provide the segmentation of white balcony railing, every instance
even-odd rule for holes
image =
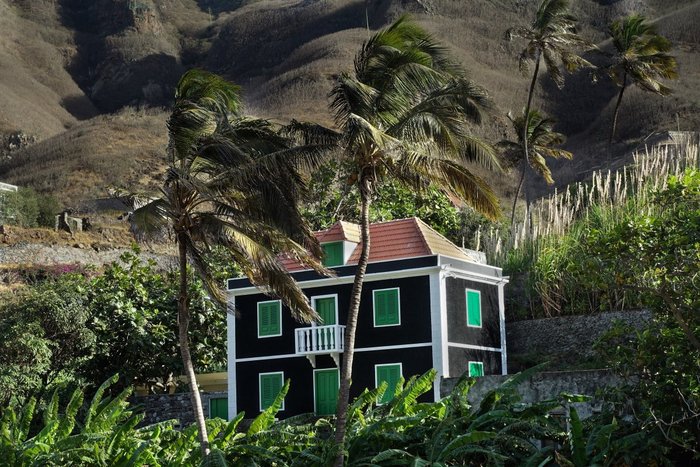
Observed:
[[[305,328],[299,328],[295,330],[295,353],[301,355],[336,354],[343,352],[344,348],[344,342],[345,326],[339,325],[330,325],[328,326],[316,326]]]

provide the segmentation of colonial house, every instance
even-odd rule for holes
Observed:
[[[427,400],[439,400],[439,378],[459,376],[466,372],[472,376],[507,373],[504,309],[504,287],[507,282],[500,268],[487,265],[477,252],[461,249],[416,217],[374,224],[370,226],[371,251],[360,306],[353,373],[352,397],[385,381],[390,385],[384,400],[389,399],[398,380],[423,373],[432,368],[438,370],[434,393],[422,396]],[[279,417],[312,412],[321,415],[334,413],[339,385],[339,367],[342,362],[346,317],[353,280],[361,248],[359,225],[339,222],[316,235],[324,250],[324,263],[336,272],[337,277],[323,277],[291,260],[284,264],[307,295],[323,321],[311,325],[296,323],[280,301],[265,295],[245,278],[229,279],[227,287],[230,298],[239,316],[228,315],[228,415],[232,417],[241,410],[251,417],[270,405],[287,378],[292,382]]]

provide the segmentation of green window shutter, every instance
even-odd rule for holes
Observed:
[[[469,377],[477,377],[484,376],[484,372],[483,363],[481,362],[469,362],[468,373]]]
[[[327,243],[322,245],[323,252],[324,256],[323,261],[323,265],[331,267],[334,266],[344,265],[343,248],[343,242],[334,242],[332,243]]]
[[[260,402],[260,410],[262,411],[271,406],[283,386],[283,373],[270,373],[268,374],[260,374],[259,379],[260,386],[259,390]],[[282,409],[285,408],[283,404]]]
[[[374,322],[375,326],[379,326],[396,325],[400,324],[399,295],[398,289],[389,289],[385,290],[378,290],[374,291]]]
[[[401,364],[393,364],[389,365],[375,365],[375,376],[377,388],[382,382],[387,381],[387,388],[380,402],[382,404],[389,402],[393,399],[396,387],[401,377]]]
[[[336,302],[335,297],[328,297],[326,298],[314,299],[314,304],[316,312],[317,312],[323,321],[318,324],[323,325],[336,325]]]
[[[281,335],[281,304],[278,300],[273,302],[264,302],[258,303],[258,337]]]
[[[467,315],[467,322],[468,326],[481,327],[481,306],[480,293],[476,291],[471,290],[467,290],[466,293]]]
[[[228,421],[228,398],[211,398],[209,401],[210,407],[209,418],[221,418]]]

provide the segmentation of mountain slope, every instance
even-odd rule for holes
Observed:
[[[536,2],[519,0],[375,0],[275,0],[0,0],[0,118],[0,133],[20,130],[46,141],[13,154],[11,160],[0,161],[0,179],[55,193],[67,203],[102,192],[105,184],[120,184],[139,191],[154,186],[159,171],[155,170],[140,178],[133,173],[148,160],[150,169],[162,166],[165,112],[156,111],[143,118],[130,110],[113,118],[95,117],[130,106],[159,108],[170,103],[173,86],[184,69],[194,66],[210,69],[243,86],[248,113],[276,120],[311,119],[332,125],[327,96],[336,73],[351,69],[354,55],[371,30],[377,30],[407,11],[445,43],[477,83],[487,87],[497,107],[479,133],[494,141],[510,136],[506,112],[518,112],[524,105],[529,79],[517,72],[517,55],[524,44],[504,41],[503,32],[510,26],[524,24],[533,15]],[[686,0],[583,0],[572,2],[583,35],[605,48],[606,25],[616,17],[636,11],[658,20],[659,30],[675,43],[682,78],[670,85],[677,91],[669,98],[654,97],[635,89],[625,94],[618,131],[623,141],[613,149],[620,156],[651,131],[670,127],[697,128],[700,124],[700,38],[695,23],[700,17],[700,3]],[[534,104],[559,119],[558,130],[570,136],[567,147],[577,155],[572,163],[554,165],[557,182],[579,179],[605,160],[607,136],[616,90],[607,79],[593,85],[584,71],[568,79],[564,90],[558,90],[542,75]],[[70,184],[28,175],[42,173],[50,160],[62,160],[55,180],[66,180],[74,175],[63,170],[79,170],[94,186],[83,183],[72,189]],[[513,182],[494,176],[503,196],[511,195]],[[118,154],[126,170],[115,170],[109,162]],[[86,164],[79,154],[88,147],[92,163]],[[103,146],[98,141],[120,141],[119,148]],[[53,147],[50,159],[43,156],[47,145]],[[73,148],[60,149],[63,140],[70,141]]]

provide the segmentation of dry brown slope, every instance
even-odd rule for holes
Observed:
[[[66,68],[75,52],[71,31],[62,25],[50,0],[15,1],[0,0],[0,78],[0,131],[21,131],[42,138],[57,134],[76,123],[76,115],[80,118],[96,114],[96,110],[73,80]]]
[[[14,154],[12,160],[5,164],[6,181],[22,186],[30,186],[42,192],[54,194],[65,206],[76,206],[80,201],[108,196],[107,188],[112,186],[136,192],[155,191],[161,184],[161,177],[164,171],[166,139],[165,113],[137,111],[127,108],[117,114],[97,117],[78,124],[69,130],[24,149]]]

